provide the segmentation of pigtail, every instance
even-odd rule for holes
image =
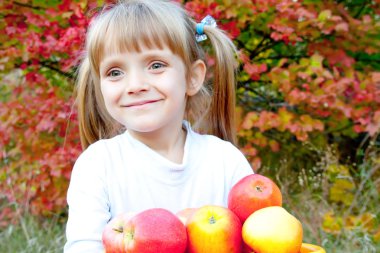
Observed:
[[[76,91],[76,102],[78,111],[79,131],[82,148],[86,149],[89,145],[102,138],[110,137],[118,131],[114,120],[108,114],[102,104],[104,104],[101,97],[101,94],[97,94],[95,87],[95,81],[93,76],[91,73],[91,69],[89,59],[86,57],[82,62],[79,68]]]
[[[208,114],[209,128],[210,133],[230,142],[237,146],[235,115],[236,95],[235,96],[236,82],[236,69],[237,65],[236,58],[236,48],[233,43],[228,37],[228,36],[219,29],[208,26],[204,26],[204,32],[208,37],[214,50],[215,64],[213,72],[213,77],[212,98]]]

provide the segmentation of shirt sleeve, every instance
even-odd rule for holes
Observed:
[[[105,167],[100,158],[102,154],[99,154],[90,146],[78,159],[75,164],[72,173],[69,187],[67,195],[67,200],[69,208],[69,212],[66,230],[66,235],[67,241],[64,248],[64,253],[84,253],[89,252],[93,253],[104,252],[101,237],[104,228],[111,216],[109,209],[109,205],[108,196],[105,185]]]
[[[240,180],[246,176],[251,175],[249,174],[254,174],[253,170],[250,164],[247,159],[244,155],[240,150],[236,148],[235,154],[236,162],[231,180],[231,183],[230,188],[231,188]]]

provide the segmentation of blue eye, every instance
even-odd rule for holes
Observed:
[[[164,67],[164,64],[157,62],[155,63],[154,63],[149,67],[154,70],[157,69]]]
[[[117,77],[123,74],[122,73],[120,70],[114,69],[116,70],[112,70],[108,72],[108,76],[113,77]]]

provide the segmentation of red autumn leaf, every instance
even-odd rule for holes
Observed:
[[[267,71],[267,66],[266,64],[262,64],[258,65],[256,64],[246,63],[244,66],[244,70],[249,74],[252,80],[259,80],[262,73]]]
[[[331,51],[327,57],[327,61],[328,61],[330,65],[336,65],[340,64],[345,67],[349,67],[356,62],[355,61],[352,57],[351,57],[347,55],[345,51],[338,49],[337,50]]]

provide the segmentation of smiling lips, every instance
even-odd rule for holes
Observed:
[[[124,105],[123,107],[133,107],[142,106],[148,104],[154,103],[160,101],[160,99],[155,99],[157,100],[146,100],[138,101]]]

